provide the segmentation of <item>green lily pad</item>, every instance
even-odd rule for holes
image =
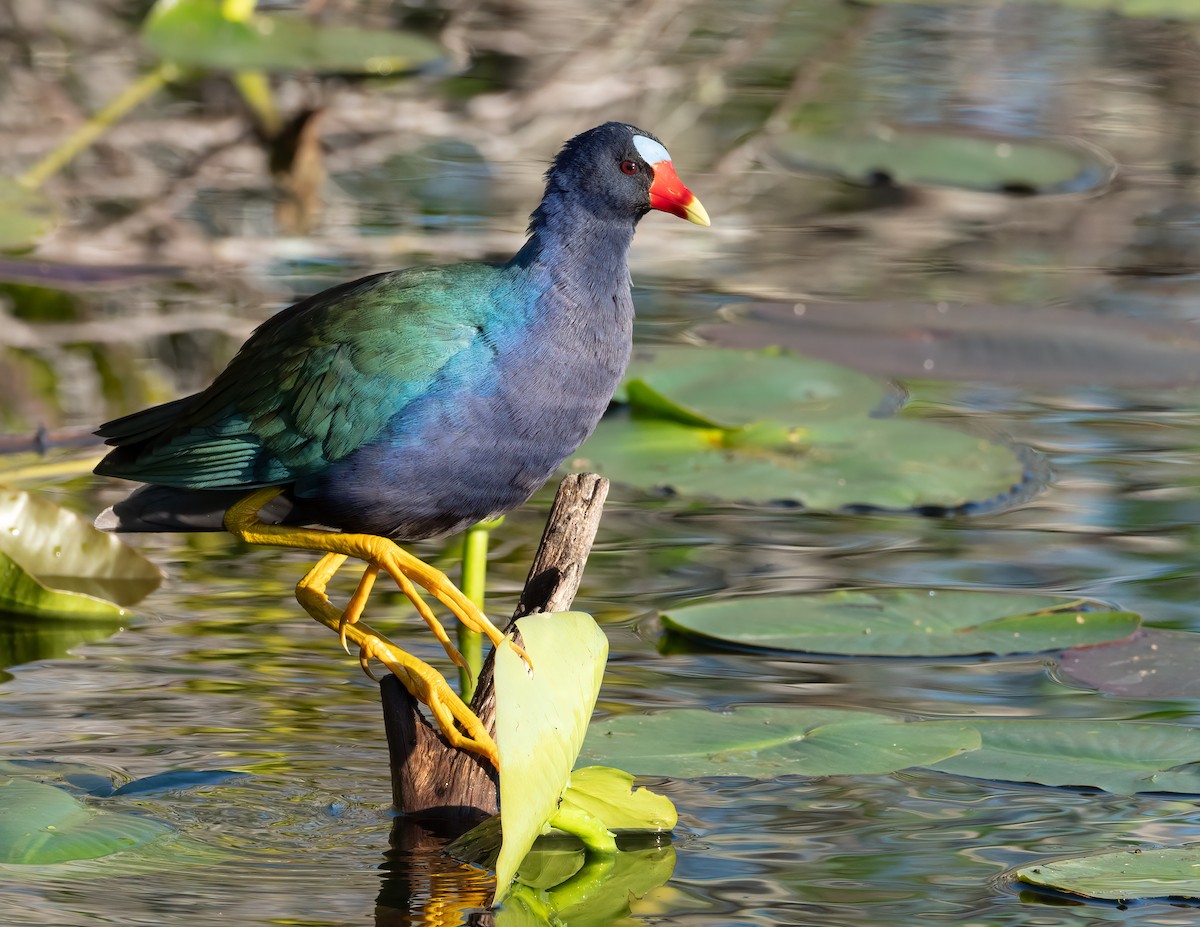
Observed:
[[[143,26],[142,40],[148,48],[169,62],[192,67],[241,71],[395,74],[412,71],[445,57],[445,50],[433,41],[410,33],[341,26],[324,26],[311,19],[294,16],[253,14],[244,19],[227,19],[218,0],[158,0]]]
[[[700,709],[670,710],[648,715],[617,716],[592,725],[580,755],[582,761],[626,768],[637,775],[685,778],[708,776],[743,776],[769,778],[785,775],[825,776],[886,774],[899,769],[938,762],[923,757],[947,758],[977,748],[980,736],[969,724],[901,722],[883,715],[845,710],[796,708],[791,706],[749,706],[722,714]]]
[[[1093,788],[1118,794],[1146,792],[1200,794],[1200,729],[1168,724],[1121,721],[1053,720],[1001,718],[997,719],[975,719],[970,722],[982,737],[981,748],[931,764],[933,769],[960,776],[1062,787]],[[956,722],[924,722],[931,725]]]
[[[1115,162],[1106,154],[1083,143],[985,136],[946,130],[902,128],[883,128],[874,133],[854,136],[817,135],[796,131],[777,137],[771,150],[785,166],[798,170],[835,174],[861,183],[876,183],[881,176],[899,184],[935,185],[994,192],[1038,193],[1043,194],[1086,191],[1106,185],[1115,174]]]
[[[95,809],[83,804],[66,792],[53,786],[21,779],[0,782],[0,864],[40,865],[104,857],[140,846],[172,833],[171,828],[165,824],[138,816]]]
[[[581,612],[530,615],[516,622],[534,670],[508,646],[498,648],[495,664],[496,714],[496,740],[500,755],[500,794],[503,841],[496,863],[497,881],[496,903],[507,894],[520,864],[539,835],[549,829],[549,821],[556,813],[583,740],[601,683],[608,650],[607,639],[591,617]]]
[[[784,421],[818,419],[835,421],[867,415],[890,398],[877,380],[844,367],[776,349],[757,351],[729,351],[680,346],[666,346],[639,351],[616,398],[629,404],[641,418],[661,419],[702,428],[734,429],[773,419]]]
[[[1152,899],[1200,899],[1200,847],[1134,849],[1054,860],[1017,869],[1017,878],[1024,882],[1090,898],[1122,902]]]
[[[57,221],[57,214],[54,204],[38,190],[28,188],[12,179],[0,177],[0,251],[21,250],[31,247],[44,235],[54,228]]]
[[[861,507],[896,510],[927,509],[951,510],[991,504],[1010,498],[1027,477],[1013,450],[938,424],[898,417],[876,418],[867,412],[885,402],[885,391],[870,377],[785,352],[663,347],[634,363],[622,395],[630,404],[623,414],[608,415],[569,463],[575,469],[594,470],[613,480],[648,490],[755,503],[800,502],[810,509],[829,510]]]
[[[0,609],[22,615],[115,618],[158,587],[162,579],[161,570],[113,535],[102,532],[74,514],[30,493],[0,489]]]
[[[664,615],[664,625],[672,630],[740,648],[759,648],[827,654],[881,656],[957,656],[1040,652],[1121,639],[1138,629],[1140,618],[1135,613],[1083,610],[1087,603],[1073,597],[1042,595],[1016,595],[983,591],[890,589],[886,590],[851,590],[801,595],[725,600],[674,609]]]

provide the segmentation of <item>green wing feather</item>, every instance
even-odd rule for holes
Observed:
[[[328,290],[280,313],[259,327],[213,384],[203,392],[108,423],[98,433],[116,447],[95,472],[158,484],[195,489],[264,486],[291,482],[349,454],[373,440],[409,403],[433,389],[450,361],[475,343],[496,306],[490,300],[500,269],[486,265],[460,265],[444,268],[425,268],[379,275]]]

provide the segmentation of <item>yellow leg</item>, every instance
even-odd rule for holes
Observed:
[[[467,627],[485,635],[497,646],[504,639],[502,634],[472,601],[456,588],[445,574],[404,550],[388,539],[372,535],[329,532],[310,528],[269,525],[259,521],[258,511],[282,491],[273,487],[255,491],[229,509],[225,517],[226,529],[248,543],[292,548],[344,555],[375,565],[393,577],[407,596],[413,587],[405,579],[414,581],[438,599]],[[439,624],[430,628],[439,639],[449,643],[444,631]],[[429,610],[413,601],[428,623]]]
[[[360,648],[360,659],[366,672],[371,675],[367,665],[370,659],[377,659],[386,666],[418,701],[428,705],[443,735],[455,747],[477,753],[499,768],[499,757],[495,743],[480,720],[449,686],[443,676],[431,666],[402,650],[362,621],[343,622],[344,614],[331,603],[326,594],[326,585],[346,559],[336,554],[328,554],[297,584],[296,597],[311,617],[333,630],[344,628],[346,637]],[[466,737],[456,728],[456,722],[464,727]]]
[[[225,528],[248,543],[271,545],[324,552],[324,556],[296,587],[297,600],[314,619],[336,631],[343,642],[352,641],[359,647],[364,669],[371,658],[380,659],[418,700],[429,706],[444,736],[452,745],[481,754],[498,766],[496,746],[479,720],[432,667],[400,649],[359,620],[379,570],[391,575],[441,642],[449,657],[460,666],[464,662],[443,628],[415,588],[413,580],[440,600],[467,626],[486,635],[497,645],[504,640],[502,633],[444,575],[385,538],[370,535],[337,533],[313,529],[269,525],[259,521],[258,510],[282,491],[275,487],[255,491],[226,511]],[[366,562],[368,567],[345,611],[339,611],[325,595],[327,584],[350,556]],[[464,737],[454,725],[461,724],[468,736]]]

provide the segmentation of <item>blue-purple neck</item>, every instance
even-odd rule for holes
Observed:
[[[544,198],[531,217],[529,239],[511,261],[512,265],[532,270],[536,268],[548,272],[558,283],[567,282],[598,294],[615,286],[628,287],[628,251],[633,239],[637,220],[625,216],[602,216],[580,202],[578,198],[558,189],[551,178]]]

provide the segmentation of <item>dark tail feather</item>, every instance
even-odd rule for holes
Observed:
[[[95,519],[95,526],[101,530],[119,532],[166,532],[215,531],[224,529],[223,521],[226,510],[248,494],[248,490],[193,490],[146,484],[121,501],[104,511]],[[270,524],[281,524],[293,514],[294,504],[285,494],[269,502],[259,513],[262,520]]]
[[[195,399],[193,395],[136,412],[108,422],[100,427],[94,434],[106,439],[107,444],[120,446],[138,443],[154,437],[170,426],[177,423]]]

